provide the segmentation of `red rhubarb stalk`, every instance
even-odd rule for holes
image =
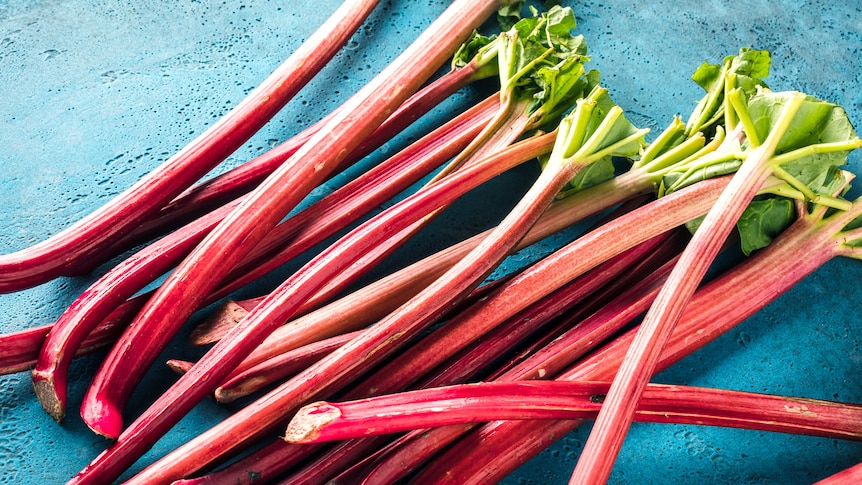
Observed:
[[[215,390],[215,397],[219,402],[227,403],[251,393],[301,371],[358,336],[361,331],[355,331],[308,344],[282,354],[228,379]],[[191,368],[191,363],[184,363],[181,368],[185,372]],[[179,368],[174,362],[175,368]]]
[[[836,213],[824,218],[828,208],[819,206],[809,213],[798,203],[800,218],[763,250],[755,253],[732,270],[710,282],[696,292],[663,350],[656,372],[665,369],[713,340],[758,311],[835,256],[862,257],[857,243],[862,234],[859,229],[843,229],[862,212],[862,201],[857,200],[849,211]],[[511,421],[489,423],[463,438],[434,462],[434,467],[426,469],[422,478],[437,483],[486,483],[498,481],[554,441],[578,426],[581,420],[540,424]],[[572,381],[607,381],[613,378],[637,331],[632,330],[611,342],[557,378]],[[734,305],[725,305],[735,295],[745,295]],[[806,255],[799,257],[800,247]],[[475,448],[478,442],[482,443],[481,449]]]
[[[456,153],[477,133],[495,105],[494,99],[488,99],[357,178],[311,206],[278,225],[220,286],[202,304],[207,304],[244,285],[306,250],[412,184]],[[42,354],[33,372],[33,378],[38,398],[48,413],[59,422],[65,414],[66,392],[66,373],[80,341],[113,309],[167,271],[198,244],[207,233],[238,205],[236,201],[208,214],[189,225],[161,239],[128,258],[104,275],[71,304],[55,324],[44,345]]]
[[[573,115],[564,119],[549,163],[531,190],[513,211],[488,237],[494,243],[489,243],[485,240],[465,258],[473,263],[462,261],[441,277],[452,287],[440,283],[439,296],[427,297],[431,310],[414,310],[427,313],[422,318],[437,318],[439,310],[446,306],[438,300],[454,295],[459,296],[452,301],[458,301],[477,285],[516,244],[558,192],[582,169],[590,165],[594,161],[612,154],[632,154],[637,150],[644,131],[635,129],[623,118],[620,108],[613,106],[607,109],[606,94],[602,88],[596,88],[579,106]],[[458,267],[466,268],[467,272],[458,279],[454,276]],[[399,341],[417,330],[399,331]],[[429,324],[416,319],[416,328]],[[358,341],[367,338],[365,333]],[[403,321],[409,317],[398,317]],[[461,174],[456,172],[453,178]],[[479,278],[474,281],[467,278]]]
[[[596,89],[579,107],[571,117],[567,117],[561,124],[561,133],[574,136],[557,136],[552,161],[530,190],[499,226],[471,252],[423,291],[362,335],[306,371],[299,374],[285,384],[294,403],[281,411],[287,412],[310,396],[324,391],[345,378],[378,362],[445,313],[452,302],[460,301],[474,288],[502,261],[538,218],[565,184],[580,170],[594,161],[613,154],[629,153],[639,148],[644,132],[633,128],[622,116],[621,110],[615,105],[606,111],[595,108],[604,99],[604,90]],[[185,375],[174,389],[186,387],[178,400],[186,400],[190,386],[183,386],[182,379],[191,378],[189,382],[199,382],[203,379],[220,379],[227,375],[214,367],[232,368],[253,349],[274,326],[271,316],[276,315],[283,319],[285,310],[291,311],[291,300],[319,284],[321,270],[306,273],[301,269],[284,285],[254,310]],[[447,182],[469,177],[483,162],[459,170],[415,195],[433,193]],[[330,266],[344,265],[345,253],[337,242],[317,257],[322,260],[328,259],[330,253],[339,255]],[[385,227],[391,230],[396,221],[377,222]],[[157,401],[154,407],[161,409],[171,407]],[[260,426],[272,426],[267,420],[261,420]],[[531,143],[532,138],[515,146]],[[348,235],[347,240],[360,241]],[[582,117],[589,117],[592,125]],[[170,389],[166,395],[174,396]],[[402,216],[397,223],[404,223]]]
[[[363,327],[384,316],[406,300],[403,295],[411,296],[436,278],[490,234],[488,230],[394,273],[322,308],[276,329],[240,368],[246,368],[293,347],[313,340]],[[519,244],[519,249],[534,243],[604,209],[653,190],[653,182],[638,174],[630,172],[599,185],[554,202]],[[223,337],[223,333],[200,329],[195,344],[209,344]]]
[[[652,267],[654,260],[666,261],[671,251],[678,252],[678,242],[672,236],[670,241],[662,234],[624,253],[591,271],[597,271],[618,259],[646,258],[629,266],[624,275],[616,275],[614,281],[592,294],[586,304],[561,314],[549,329],[541,331],[540,338],[518,351],[517,355],[499,367],[484,380],[496,380],[509,373],[514,368],[521,368],[524,361],[554,342],[555,346],[561,344],[571,332],[577,332],[590,335],[589,340],[594,344],[603,340],[604,336],[584,331],[589,320],[603,321],[602,328],[613,327],[607,323],[613,318],[605,313],[609,301],[617,301],[616,295],[638,290],[640,286],[650,283],[662,271]],[[546,297],[535,305],[543,311],[535,316],[531,306],[508,320],[515,322],[522,313],[529,322],[524,322],[516,328],[508,321],[483,337],[476,345],[466,348],[444,365],[434,370],[432,374],[420,384],[419,388],[432,387],[467,382],[472,379],[475,371],[480,365],[489,365],[493,356],[500,355],[496,348],[501,347],[508,341],[515,341],[508,335],[521,335],[520,327],[530,327],[534,320],[542,320],[544,311],[554,312],[553,308],[562,306],[581,281],[582,277],[576,279]],[[537,367],[536,379],[547,378],[554,374],[548,367]],[[637,253],[646,251],[651,253],[645,256]],[[620,288],[631,289],[623,293]],[[659,249],[655,249],[655,245],[660,245]],[[607,333],[616,331],[612,329]]]
[[[333,112],[298,134],[265,153],[229,171],[190,188],[114,244],[103,253],[105,258],[113,256],[165,233],[221,205],[229,202],[250,191],[293,154],[336,114]],[[342,166],[347,166],[363,158],[462,87],[493,74],[486,60],[473,58],[468,62],[459,65],[435,80],[411,97],[403,104],[342,162]],[[100,261],[94,258],[74,267],[74,272],[78,274],[89,272]]]
[[[70,261],[87,260],[127,233],[152,214],[160,209],[241,146],[284,106],[335,54],[349,39],[378,2],[374,0],[351,0],[343,3],[327,21],[280,66],[239,104],[188,145],[145,177],[111,201],[73,225],[48,239],[22,250],[0,257],[0,292],[15,291],[40,284],[61,275]]]
[[[234,359],[241,359],[276,326],[293,315],[311,297],[340,273],[383,242],[419,221],[427,214],[453,201],[464,193],[506,170],[548,151],[554,137],[553,133],[528,139],[484,161],[463,169],[392,207],[357,228],[322,252],[292,276],[254,310],[261,309],[261,325],[269,325],[269,329],[255,331],[255,326],[249,326],[245,333],[259,333],[256,337],[244,336],[241,345],[249,350],[227,352]],[[89,424],[93,418],[105,418],[103,407],[112,405],[117,396],[127,397],[133,388],[129,381],[111,382],[111,378],[120,379],[117,375],[103,372],[115,368],[114,359],[128,355],[111,353],[103,364],[103,371],[97,374],[82,406],[85,421]],[[223,357],[218,360],[219,372],[224,375],[236,365],[226,365]],[[223,339],[211,353],[223,353],[230,345]],[[130,339],[121,339],[114,349],[123,349]],[[210,379],[217,379],[213,370],[207,373]],[[184,384],[193,384],[198,381],[191,380]]]
[[[542,217],[536,231],[531,230],[524,240],[535,241],[593,214],[639,195],[651,193],[656,190],[664,174],[674,170],[683,171],[719,146],[724,137],[718,136],[705,147],[703,134],[696,133],[689,136],[685,134],[685,125],[677,118],[646,150],[630,171],[590,188],[567,191],[570,195],[553,205]],[[300,325],[289,325],[276,330],[263,346],[268,349],[254,353],[264,359],[294,345],[293,338],[310,330],[309,325],[317,325],[317,319],[313,324],[305,321]],[[377,286],[395,287],[388,277],[364,291],[360,291],[337,311],[338,315],[355,314],[352,309],[373,310],[384,308],[367,296],[381,291]],[[447,261],[455,261],[487,235],[487,231],[439,255]],[[432,260],[435,256],[391,276],[425,274],[429,263],[438,268],[452,263]],[[194,332],[197,344],[211,343],[222,337],[223,333],[202,329]],[[368,324],[383,315],[369,312],[369,317],[356,325]],[[230,315],[225,315],[228,328],[235,323]],[[335,330],[339,332],[357,328],[352,326]],[[309,336],[316,338],[328,334],[324,333],[315,333]],[[386,307],[385,314],[395,308]],[[261,361],[252,359],[251,365]],[[544,226],[548,230],[538,230]],[[427,277],[437,277],[439,273]],[[260,300],[248,303],[257,304]]]
[[[410,391],[345,402],[317,402],[302,407],[288,425],[284,440],[297,444],[344,440],[446,426],[500,420],[526,420],[547,419],[556,420],[591,419],[598,413],[609,387],[607,382],[523,381],[474,383]],[[635,413],[637,421],[732,427],[862,441],[862,405],[821,400],[698,387],[652,384],[647,387]]]
[[[501,381],[511,381],[554,378],[561,370],[599,345],[610,336],[620,331],[627,324],[646,310],[654,299],[672,266],[673,260],[665,264],[566,332],[516,365],[506,370],[501,369],[493,379]],[[401,446],[395,449],[368,474],[367,481],[371,483],[390,483],[418,468],[442,449],[470,431],[474,426],[452,426],[412,433],[412,438],[404,438]],[[446,375],[452,373],[443,371],[431,382],[438,385],[449,385],[455,383],[445,381]],[[457,360],[452,367],[458,366]]]
[[[317,371],[321,368],[317,366],[285,383],[251,404],[241,412],[234,415],[189,442],[149,467],[137,477],[143,481],[161,476],[164,471],[173,476],[184,473],[183,470],[204,465],[210,455],[220,455],[242,444],[255,435],[261,427],[269,429],[283,419],[291,409],[308,400],[311,395],[327,392],[320,384],[323,376]],[[624,239],[613,234],[624,234],[635,239],[631,243],[645,240],[650,232],[643,229],[651,220],[654,226],[666,226],[653,229],[659,233],[670,229],[705,212],[714,201],[724,186],[722,179],[706,181],[656,201],[652,207],[658,212],[667,216],[656,225],[654,213],[633,211],[617,220],[627,219],[628,224],[616,227],[619,232],[599,230],[608,237],[594,237],[592,245],[582,246],[576,257],[571,255],[569,261],[580,261],[581,255],[597,253],[597,258],[611,257],[614,253],[606,251],[607,242]],[[699,194],[703,200],[692,200],[691,194]],[[689,209],[699,204],[701,208]]]
[[[664,346],[687,304],[741,215],[767,178],[778,170],[772,160],[786,140],[785,135],[794,129],[793,123],[806,98],[801,93],[790,93],[783,96],[761,95],[785,103],[767,128],[768,134],[763,140],[763,129],[758,133],[739,97],[739,92],[735,90],[730,98],[744,126],[748,148],[740,157],[744,160],[728,187],[704,219],[646,316],[637,337],[613,381],[605,403],[590,434],[572,477],[571,483],[601,483],[606,482],[630,426],[639,396],[653,374]],[[814,115],[806,109],[805,115]]]
[[[314,458],[314,455],[323,447],[314,445],[292,445],[277,437],[259,449],[219,470],[199,477],[175,480],[169,483],[176,485],[249,485],[265,483],[273,483],[285,470]]]
[[[207,460],[214,441],[218,439],[220,454],[242,443],[235,438],[265,421],[275,424],[286,415],[285,408],[294,406],[303,399],[295,397],[293,393],[286,393],[281,389],[291,389],[283,385],[253,403],[241,413],[236,414],[188,443],[142,472],[141,479],[151,478],[159,475],[162,470],[176,469],[176,473],[190,466],[186,460],[190,460],[196,463]],[[674,200],[687,192],[683,191],[661,200],[663,212],[670,214],[679,214],[681,209],[692,204],[673,204]],[[720,184],[717,188],[713,187],[712,194],[707,200],[706,204],[710,204],[721,190],[720,180],[715,180],[712,185]],[[640,227],[645,220],[639,219],[623,229]],[[710,181],[706,183],[693,187],[688,191],[695,191],[708,186]],[[222,442],[227,436],[231,438],[229,443]],[[305,377],[314,379],[316,374]],[[677,221],[675,225],[681,224],[683,220]],[[242,438],[247,440],[250,436],[246,435]],[[313,384],[309,387],[317,389]]]
[[[392,63],[348,101],[343,109],[316,135],[251,193],[240,206],[218,225],[167,278],[130,326],[123,343],[108,355],[88,392],[82,411],[85,421],[95,431],[106,436],[118,436],[122,428],[122,410],[130,392],[167,342],[222,278],[298,203],[339,165],[341,161],[437,70],[475,27],[501,4],[490,1],[482,5],[455,3],[427,30]],[[157,415],[172,416],[168,421],[176,421],[188,409],[171,406],[157,410]],[[141,423],[150,421],[142,417]]]
[[[538,325],[567,308],[583,300],[609,282],[660,243],[665,238],[658,236],[601,264],[568,283],[543,300],[525,303],[525,308],[515,314],[503,312],[498,313],[484,312],[479,316],[471,312],[469,308],[449,321],[429,337],[425,338],[401,352],[383,367],[348,392],[343,398],[348,399],[362,398],[382,393],[390,393],[405,389],[443,363],[447,359],[495,329],[504,328],[509,321],[516,323],[511,326],[528,327]],[[484,341],[479,350],[471,350],[480,362],[495,358],[500,354],[492,350],[496,343],[492,341]],[[468,364],[459,361],[458,372],[469,372],[479,364],[475,362]],[[506,340],[513,334],[518,334],[517,329],[510,332],[502,331],[496,334],[499,339]],[[527,278],[532,268],[527,268],[520,276]],[[445,385],[463,382],[459,380],[447,381]],[[455,375],[447,374],[448,378],[456,379]],[[461,317],[470,314],[470,319]],[[497,297],[493,294],[487,298]]]
[[[469,426],[456,426],[421,432],[421,438],[408,435],[379,449],[379,442],[367,439],[353,440],[340,444],[290,476],[290,480],[300,480],[304,483],[314,477],[315,483],[321,483],[348,465],[342,463],[359,463],[339,475],[336,480],[348,480],[344,483],[357,483],[365,476],[372,472],[383,484],[394,481],[424,460],[423,456],[430,455],[436,447],[431,443],[439,443],[440,448],[468,430]],[[435,369],[430,379],[419,384],[420,388],[461,383],[475,378],[475,374],[486,361],[496,359],[502,352],[496,348],[510,341],[509,336],[521,337],[521,328],[534,326],[534,322],[547,320],[547,313],[554,313],[553,307],[559,307],[562,303],[549,300],[566,300],[565,288],[548,297],[542,302],[520,313],[501,326],[477,343],[473,348],[465,349],[462,355],[453,358],[451,364],[442,370]],[[393,383],[391,379],[376,380],[372,378],[340,396],[341,400],[369,394],[361,389],[373,388],[374,393],[391,392],[410,381],[406,380]],[[593,332],[582,336],[581,340],[596,346],[602,339]],[[629,260],[635,257],[632,253],[642,252],[654,243],[650,241],[622,256]],[[621,328],[610,324],[615,315],[604,317],[599,311],[595,316],[608,327]],[[577,293],[583,278],[577,278],[566,287]],[[387,365],[384,369],[391,372],[399,368],[398,359]],[[382,477],[377,477],[391,462],[393,474]],[[598,266],[592,273],[609,271]],[[549,377],[542,369],[534,369],[542,376]],[[634,318],[641,310],[629,314],[628,319]],[[453,431],[447,437],[437,431]],[[569,352],[572,360],[581,354]],[[422,450],[414,449],[417,443],[422,445]],[[599,299],[606,296],[603,288]],[[628,321],[623,317],[615,320],[624,322]],[[433,334],[425,339],[436,340]],[[605,334],[614,332],[613,328]],[[585,310],[591,306],[586,304]]]
[[[49,324],[15,332],[0,335],[0,375],[15,373],[29,370],[36,364],[42,345],[53,326]],[[128,323],[143,304],[143,300],[127,302],[112,312],[81,342],[76,351],[76,355],[84,355],[103,348],[113,343],[126,327]]]
[[[182,293],[192,300],[203,298],[198,293],[208,293],[208,282],[227,272],[222,266],[232,268],[250,248],[241,250],[244,242],[252,246],[298,201],[295,193],[308,192],[327,171],[326,164],[334,164],[382,122],[386,115],[420,85],[471,31],[503,3],[496,2],[477,3],[464,1],[453,3],[422,36],[355,97],[345,115],[333,120],[321,134],[310,141],[256,190],[245,204],[222,223],[167,280],[160,293],[171,298],[156,298],[157,303],[145,307],[138,322],[153,316],[159,327],[174,319],[184,320],[188,313],[189,302],[183,300]],[[204,381],[193,370],[180,379],[179,390],[194,381],[193,392],[182,392],[178,403],[173,400],[178,397],[169,391],[164,400],[172,403],[166,407],[158,403],[145,412],[119,440],[74,479],[78,483],[111,480],[136,459],[157,439],[225,376],[226,372],[218,372],[212,378],[215,382]],[[115,402],[110,408],[111,416],[100,415],[115,425],[120,421],[118,407]],[[241,349],[231,352],[234,366],[249,352]],[[192,266],[197,278],[187,278]],[[212,252],[220,253],[221,258],[206,256]],[[263,338],[258,335],[251,347]],[[223,366],[228,371],[233,367],[229,363]],[[206,355],[218,355],[214,350]]]

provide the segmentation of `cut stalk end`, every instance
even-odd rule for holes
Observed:
[[[320,436],[320,429],[341,416],[341,412],[337,407],[325,402],[317,402],[301,408],[290,422],[285,433],[284,440],[290,443],[302,444],[315,442]]]
[[[182,376],[190,370],[195,363],[176,359],[171,359],[166,362],[166,365],[178,375]]]
[[[43,408],[57,423],[61,423],[65,416],[66,405],[65,398],[60,396],[54,383],[53,375],[47,375],[33,371],[33,384],[36,396]]]
[[[214,397],[217,402],[224,404],[232,403],[236,400],[246,396],[266,386],[269,382],[264,378],[251,378],[243,381],[237,385],[232,385],[222,386],[215,389],[214,393]]]

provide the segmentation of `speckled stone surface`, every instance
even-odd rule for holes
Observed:
[[[0,0],[0,225],[0,251],[11,252],[52,234],[94,209],[149,171],[234,105],[326,18],[339,2],[328,0],[283,2],[230,0],[109,2]],[[562,2],[573,7],[605,85],[636,124],[659,130],[674,114],[687,114],[702,92],[688,77],[702,61],[716,62],[745,45],[772,51],[771,88],[799,90],[842,104],[858,128],[862,123],[862,6],[854,0],[823,2],[792,0],[710,1]],[[657,377],[656,381],[862,402],[859,291],[855,286],[862,278],[862,262],[834,260],[737,329]],[[709,483],[806,484],[862,460],[861,445],[832,440],[690,426],[634,425],[611,480],[611,484]],[[89,356],[74,364],[69,418],[59,427],[38,407],[26,372],[0,378],[0,483],[28,484],[63,483],[108,444],[87,431],[75,412],[98,358]],[[397,55],[448,2],[399,0],[385,2],[337,58],[278,117],[224,164],[232,167],[278,143],[330,110]],[[393,266],[463,237],[491,223],[536,172],[532,168],[519,170],[461,204],[428,234],[395,256]],[[0,332],[50,323],[96,276],[58,280],[24,292],[0,296],[4,312]],[[503,481],[508,484],[565,484],[588,432],[587,426],[566,437]],[[205,401],[138,463],[136,469],[223,417],[230,411]],[[453,99],[371,158],[385,155],[484,92],[470,88]],[[127,412],[134,415],[174,379],[166,369],[156,368],[146,377]],[[180,336],[164,356],[189,356]],[[520,255],[526,259],[549,249],[553,241]],[[850,169],[862,170],[862,158],[857,152],[850,158]],[[344,181],[350,172],[314,195]]]

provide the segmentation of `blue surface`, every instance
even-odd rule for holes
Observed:
[[[11,252],[52,234],[89,212],[153,168],[236,103],[325,19],[338,2],[330,0],[282,2],[171,2],[0,1],[0,224],[0,251]],[[862,8],[857,1],[808,2],[795,0],[714,1],[651,1],[649,8],[622,1],[562,2],[573,6],[605,84],[636,124],[659,130],[675,113],[687,114],[702,92],[688,77],[702,61],[714,62],[746,45],[773,53],[772,88],[801,90],[843,105],[858,128],[862,123]],[[860,386],[859,290],[853,285],[862,279],[862,262],[834,260],[733,332],[657,377],[660,381],[862,402]],[[862,460],[862,446],[840,441],[688,426],[635,425],[610,482],[616,484],[665,483],[809,483]],[[0,378],[0,483],[63,483],[108,444],[88,432],[74,412],[98,360],[86,357],[75,364],[69,418],[59,427],[38,407],[26,372]],[[448,2],[388,1],[340,55],[284,112],[224,165],[228,168],[263,151],[329,111],[393,58]],[[5,315],[0,332],[52,322],[94,277],[59,280],[25,292],[0,296]],[[505,189],[525,187],[524,169],[446,219],[447,226],[401,253],[401,261],[458,239],[488,224],[510,198]],[[504,481],[510,484],[565,484],[589,428],[568,436]],[[228,412],[207,401],[180,423],[141,463],[165,452]],[[154,369],[143,384],[129,413],[138,411],[173,379],[165,369]],[[384,151],[390,151],[480,93],[468,89]],[[851,169],[859,172],[862,162],[858,153],[851,156]],[[180,340],[165,355],[185,355]]]

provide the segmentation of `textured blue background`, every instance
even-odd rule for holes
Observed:
[[[61,0],[0,0],[0,225],[0,251],[9,252],[53,234],[133,183],[225,112],[287,56],[335,7],[337,1],[144,1],[136,2]],[[776,89],[796,89],[843,104],[858,127],[862,122],[862,9],[855,0],[823,2],[788,0],[714,1],[642,1],[562,2],[573,6],[605,83],[636,124],[659,130],[675,114],[687,114],[701,93],[688,76],[703,61],[715,62],[745,45],[772,51],[774,59],[770,85]],[[860,402],[859,290],[862,262],[834,260],[738,329],[656,378],[660,382],[693,384]],[[617,484],[664,483],[808,483],[862,460],[862,446],[831,440],[686,426],[635,425],[610,482]],[[63,483],[107,445],[87,431],[74,412],[97,360],[86,358],[75,363],[69,418],[59,427],[36,404],[27,373],[0,377],[0,483]],[[387,2],[326,69],[276,119],[224,165],[233,166],[282,141],[335,106],[395,56],[449,2],[400,0]],[[535,170],[524,168],[462,206],[389,264],[394,265],[486,226],[526,183]],[[24,292],[0,296],[0,332],[51,322],[93,278],[62,279]],[[588,429],[570,435],[507,479],[506,483],[565,484]],[[156,457],[228,412],[207,401],[152,450]],[[381,152],[391,151],[481,92],[466,90]],[[142,385],[130,412],[137,412],[173,377],[156,368]],[[165,355],[185,355],[179,341]],[[854,153],[850,167],[858,172],[862,159]]]

